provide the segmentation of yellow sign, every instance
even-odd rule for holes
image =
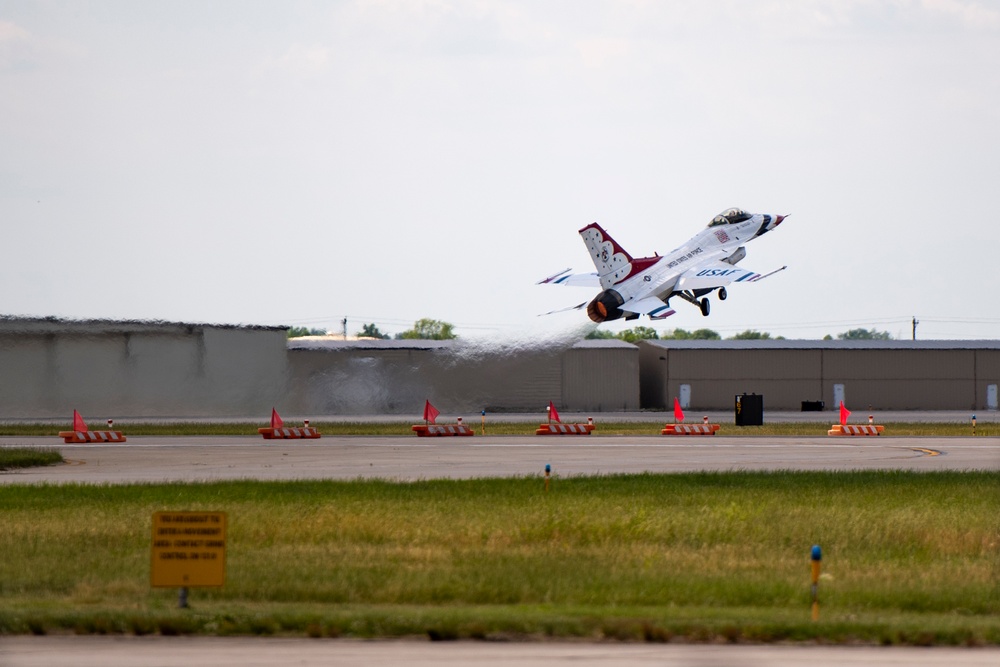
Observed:
[[[226,513],[222,512],[163,511],[154,513],[152,522],[151,587],[221,587],[225,582]]]

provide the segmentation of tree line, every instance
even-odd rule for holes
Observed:
[[[416,321],[412,328],[391,336],[380,331],[375,323],[364,323],[362,329],[355,334],[356,338],[386,339],[412,339],[445,340],[458,338],[454,332],[454,325],[443,321],[427,318],[423,318]],[[288,338],[329,335],[327,330],[303,327],[291,327],[288,331]]]
[[[617,333],[600,329],[596,329],[587,335],[587,339],[618,339],[632,343],[641,340],[722,340],[722,336],[716,331],[704,328],[691,331],[679,328],[659,333],[651,327],[645,326],[637,326]],[[872,329],[857,328],[835,335],[838,340],[892,340],[893,336],[889,332]],[[727,338],[725,340],[785,340],[785,336],[773,336],[768,332],[763,332],[752,329],[748,329]],[[828,334],[822,340],[833,340],[834,337]]]
[[[601,329],[595,329],[586,336],[587,339],[617,339],[632,343],[641,340],[722,340],[722,336],[716,331],[705,328],[689,331],[682,328],[659,332],[649,326],[638,326],[616,333]],[[365,323],[355,335],[359,338],[384,339],[405,339],[448,340],[457,338],[453,324],[429,318],[423,318],[416,321],[412,328],[391,336],[382,332],[374,323]],[[873,329],[856,328],[835,335],[838,340],[892,340],[893,336],[889,332]],[[725,340],[785,340],[784,336],[773,336],[768,332],[748,329],[727,338]],[[288,338],[315,335],[327,335],[326,330],[303,327],[291,327],[288,332]],[[822,340],[832,340],[835,338],[828,334]]]

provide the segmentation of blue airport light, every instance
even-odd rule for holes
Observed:
[[[818,586],[820,575],[822,554],[820,545],[813,545],[811,549],[811,576],[812,620],[815,622],[819,620],[819,611]]]

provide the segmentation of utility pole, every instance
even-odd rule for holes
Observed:
[[[347,339],[347,327],[348,321],[346,317],[342,320],[343,332],[343,337],[346,342]]]
[[[916,332],[917,326],[919,323],[915,316],[912,319],[912,340],[916,341]]]

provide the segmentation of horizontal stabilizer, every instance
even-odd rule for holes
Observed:
[[[570,286],[600,287],[600,280],[598,274],[594,272],[582,274],[570,274],[571,269],[566,269],[562,271],[537,282],[536,284],[556,284]]]
[[[547,312],[539,315],[542,316],[549,315],[562,312],[566,312],[572,310],[578,310],[584,308],[587,304],[587,302],[584,302],[577,305],[564,308]]]

